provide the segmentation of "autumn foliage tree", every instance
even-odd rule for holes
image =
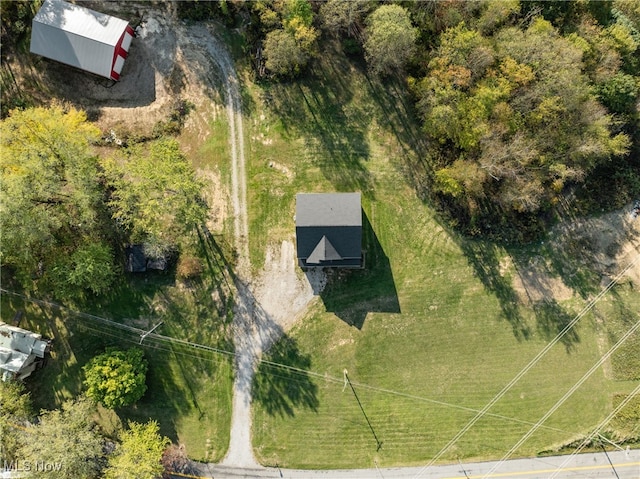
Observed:
[[[9,380],[5,381],[0,381],[0,463],[5,464],[19,459],[17,453],[20,446],[20,434],[34,414],[33,413],[30,394],[27,392],[23,382],[18,380]]]
[[[583,52],[545,20],[537,17],[527,28],[503,27],[490,38],[462,24],[444,31],[425,77],[412,84],[418,98],[418,108],[424,120],[424,129],[435,145],[434,157],[438,158],[434,186],[440,193],[472,209],[485,200],[497,204],[503,211],[515,213],[536,213],[551,203],[567,184],[579,183],[599,163],[627,152],[631,142],[625,134],[613,132],[612,118],[598,101],[583,70]]]
[[[108,290],[115,276],[111,248],[104,238],[108,236],[109,225],[104,224],[103,192],[99,179],[99,163],[91,145],[99,139],[100,131],[87,121],[84,112],[59,106],[48,107],[12,111],[11,115],[0,123],[0,177],[3,200],[0,206],[0,227],[2,231],[1,259],[3,266],[10,266],[23,287],[30,290],[37,288],[52,292],[58,298],[80,297],[87,293],[100,294]]]
[[[188,160],[182,153],[177,142],[171,139],[161,139],[145,144],[137,144],[123,151],[121,155],[103,162],[105,180],[110,189],[110,195],[108,201],[112,216],[123,236],[133,243],[144,243],[149,256],[160,257],[171,251],[178,251],[192,240],[198,227],[206,221],[208,213],[207,205],[202,196],[204,183],[196,177],[194,169]]]
[[[24,431],[19,456],[21,460],[31,464],[46,464],[55,469],[55,472],[44,467],[33,467],[23,476],[32,479],[45,479],[54,476],[61,479],[94,479],[98,477],[102,468],[103,448],[104,441],[93,418],[95,413],[95,405],[85,397],[80,397],[72,401],[65,402],[60,409],[42,412],[38,423],[29,425]]]
[[[159,434],[159,425],[155,420],[143,424],[129,421],[127,429],[121,432],[119,436],[120,441],[113,454],[109,457],[108,464],[104,475],[105,479],[153,479],[161,476],[164,468],[161,462],[164,451],[170,443],[169,439]]]
[[[329,31],[338,35],[343,34],[360,39],[362,38],[362,33],[365,27],[364,23],[364,19],[372,8],[372,3],[367,0],[353,0],[349,1],[337,0],[329,0],[322,3],[320,7],[320,17],[325,28]]]
[[[365,57],[371,71],[377,74],[388,74],[397,70],[402,70],[405,64],[415,51],[416,47],[415,43],[418,35],[418,30],[412,25],[409,13],[406,9],[398,5],[391,4],[381,6],[368,16],[366,21],[367,25],[364,44]]]
[[[314,15],[310,0],[281,0],[271,1],[261,0],[253,4],[254,11],[256,12],[265,32],[263,47],[263,52],[266,68],[278,76],[295,76],[306,66],[308,61],[315,53],[315,48],[318,32],[313,25]]]

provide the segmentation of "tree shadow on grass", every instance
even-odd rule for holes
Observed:
[[[226,272],[231,267],[224,254],[223,249],[213,235],[206,228],[197,230],[201,253],[205,261],[205,270],[215,289],[218,298],[217,305],[217,309],[218,317],[229,323],[232,321],[232,308],[234,299],[232,293],[233,289],[231,281]],[[204,284],[200,280],[199,284],[200,288],[204,288]]]
[[[565,330],[574,318],[552,298],[548,298],[533,304],[533,310],[536,317],[537,325],[537,329],[546,340],[552,340],[562,333],[560,341],[565,347],[567,352],[571,352],[575,350],[575,345],[580,342],[580,338],[575,326],[570,329]]]
[[[109,347],[124,349],[142,347],[149,365],[146,382],[147,390],[143,397],[134,405],[118,409],[116,413],[124,425],[128,419],[144,423],[152,418],[159,422],[162,434],[174,441],[178,440],[177,428],[181,418],[194,414],[192,410],[197,409],[202,417],[202,410],[196,399],[197,389],[193,377],[194,372],[206,375],[212,365],[204,359],[193,358],[193,351],[186,351],[185,355],[175,355],[173,346],[151,342],[149,338],[140,346],[140,336],[136,329],[123,330],[100,320],[99,316],[80,313],[53,305],[34,304],[33,306],[22,306],[26,312],[22,326],[38,332],[53,339],[52,354],[45,367],[27,380],[36,409],[53,409],[59,407],[63,402],[84,392],[82,368],[89,360]],[[132,312],[140,313],[143,304],[139,303]]]
[[[426,137],[420,126],[415,108],[409,96],[406,92],[406,81],[399,74],[380,79],[365,72],[368,87],[368,91],[378,107],[374,110],[377,123],[390,131],[398,142],[403,152],[405,159],[414,158],[424,158],[427,151]]]
[[[610,291],[610,303],[602,306],[604,311],[596,307],[594,311],[599,323],[603,325],[607,335],[609,346],[616,344],[640,319],[640,313],[636,308],[630,307],[629,300],[623,297],[624,290],[628,289],[626,294],[638,294],[633,288],[632,284],[618,285]],[[637,330],[625,340],[613,354],[610,360],[612,368],[613,379],[624,381],[640,379],[640,334]]]
[[[574,319],[573,315],[566,311],[553,296],[559,292],[554,290],[553,272],[540,265],[530,263],[530,252],[523,255],[521,250],[511,252],[509,257],[515,264],[527,297],[525,301],[530,306],[535,318],[537,332],[546,340],[551,340],[562,334],[559,340],[565,347],[568,353],[573,351],[580,338],[575,326],[565,331],[565,329]],[[461,247],[475,274],[482,283],[486,290],[492,293],[498,301],[504,318],[509,322],[514,335],[519,341],[532,339],[533,332],[522,311],[523,301],[516,291],[510,274],[506,274],[506,265],[501,265],[501,261],[507,253],[495,243],[487,241],[461,239]]]
[[[549,262],[551,270],[560,277],[565,285],[577,293],[581,298],[586,299],[591,295],[597,293],[600,288],[601,277],[593,267],[594,253],[588,239],[575,236],[563,236],[558,243],[545,245],[540,252]]]
[[[358,93],[360,86],[351,81],[342,80],[352,76],[351,67],[346,59],[342,60],[340,56],[326,56],[331,58],[331,64],[327,59],[316,61],[307,76],[292,83],[277,83],[265,85],[263,93],[265,103],[272,109],[281,122],[285,134],[303,135],[307,143],[306,148],[314,163],[338,191],[361,191],[366,197],[373,197],[373,179],[366,165],[371,153],[369,146],[368,134],[372,113],[366,104],[358,100]]]
[[[499,248],[493,243],[484,241],[464,239],[460,240],[460,246],[469,263],[473,267],[474,273],[486,289],[497,298],[504,317],[510,323],[514,336],[519,340],[528,340],[532,333],[520,311],[518,296],[512,285],[510,278],[502,275],[500,263],[501,255]]]
[[[361,330],[369,312],[401,313],[397,292],[389,259],[384,251],[366,214],[363,211],[363,248],[365,260],[365,267],[361,270],[328,270],[327,285],[320,294],[327,311],[332,312],[346,323]]]
[[[294,417],[296,408],[302,407],[316,412],[320,403],[317,396],[318,387],[312,380],[308,373],[311,367],[311,361],[310,356],[301,352],[295,340],[285,334],[270,350],[259,366],[254,379],[252,392],[254,400],[261,404],[267,413],[272,416],[276,415]]]
[[[245,391],[251,391],[252,398],[263,406],[270,415],[293,416],[297,407],[303,407],[316,411],[319,404],[317,396],[318,388],[308,373],[311,367],[311,356],[301,353],[295,340],[285,334],[282,328],[262,306],[253,293],[249,284],[236,275],[232,264],[209,232],[203,231],[200,239],[208,244],[216,263],[216,268],[221,268],[227,285],[234,284],[237,296],[235,304],[233,327],[244,330],[244,334],[235,337],[241,343],[235,343],[236,388]]]
[[[245,330],[244,339],[247,344],[236,345],[236,374],[245,379],[235,385],[240,388],[250,390],[253,400],[261,404],[270,415],[293,416],[297,407],[309,408],[315,411],[319,403],[317,396],[318,389],[308,372],[311,366],[310,357],[300,351],[295,340],[287,336],[280,325],[273,320],[260,304],[247,284],[234,276],[239,297],[244,298],[236,304],[234,326]],[[253,383],[244,382],[251,378]],[[246,369],[253,369],[254,374]]]

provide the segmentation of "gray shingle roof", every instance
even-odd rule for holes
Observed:
[[[296,195],[296,227],[317,226],[362,226],[361,199],[361,194],[358,192],[354,193],[301,193]]]
[[[337,252],[335,248],[327,238],[324,234],[321,239],[315,248],[312,252],[307,259],[307,264],[319,264],[325,261],[330,261],[341,260],[342,256]]]
[[[360,193],[340,193],[318,194],[297,194],[296,199],[296,233],[297,255],[301,267],[312,266],[360,267],[362,263],[362,212],[360,202]]]

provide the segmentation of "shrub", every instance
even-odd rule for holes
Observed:
[[[147,389],[146,384],[147,363],[143,356],[143,350],[134,348],[125,351],[114,348],[108,348],[104,353],[93,358],[83,368],[86,378],[84,383],[87,388],[87,396],[109,408],[113,409],[133,404],[141,398]]]

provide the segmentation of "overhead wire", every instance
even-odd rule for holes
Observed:
[[[508,383],[462,428],[458,432],[414,477],[417,479],[421,476],[432,466],[467,432],[501,399],[505,396],[508,391],[541,360],[546,354],[550,350],[596,305],[599,301],[640,259],[640,254],[639,254],[594,297],[589,302],[540,352],[525,366],[520,370],[512,380]]]
[[[92,320],[136,334],[136,340],[122,338],[128,342],[138,344],[140,335],[146,331],[144,330],[88,313],[76,311],[53,302],[30,297],[19,293],[0,288],[0,292],[20,297],[31,302],[63,310],[77,317]],[[442,407],[450,408],[472,413],[479,413],[477,409],[413,394],[375,386],[357,381],[352,381],[354,387],[380,393],[387,394],[436,405]],[[232,357],[236,356],[235,352],[155,333],[151,333],[145,337],[145,344],[154,339],[162,344],[177,344],[194,349]],[[343,378],[317,372],[276,362],[262,358],[260,364],[273,368],[283,369],[301,376],[310,376],[326,382],[331,382],[342,385]],[[532,422],[494,413],[488,413],[487,416],[506,421],[531,426]],[[545,429],[568,433],[573,432],[547,426]],[[102,335],[108,334],[114,337],[118,337],[102,330],[95,330],[95,334]],[[200,356],[195,356],[185,352],[177,352],[184,355],[204,359]],[[164,349],[154,346],[162,350],[176,352],[174,349]],[[90,328],[83,323],[81,327]]]
[[[640,394],[640,382],[632,392],[627,395],[624,400],[619,403],[603,421],[599,423],[593,431],[588,435],[585,438],[579,446],[569,455],[565,459],[557,468],[548,479],[555,479],[560,472],[565,468],[572,459],[574,457],[582,451],[586,446],[590,444],[595,436],[600,435],[600,431],[621,412],[624,407],[635,397]]]
[[[481,410],[454,404],[408,393],[378,387],[363,383],[353,382],[354,386],[364,389],[430,403],[442,406],[476,413],[473,419],[463,427],[449,443],[434,456],[431,460],[415,477],[419,477],[431,466],[476,423],[484,416],[492,417],[507,421],[533,426],[537,424],[532,422],[488,412],[491,407],[504,396],[509,389],[521,378],[594,306],[640,258],[640,254],[628,265],[595,297],[576,316],[553,340],[549,343]],[[0,292],[15,295],[32,302],[39,304],[63,309],[79,317],[95,320],[141,335],[147,331],[91,314],[75,311],[55,303],[34,298],[0,288]],[[199,350],[207,351],[232,357],[238,356],[235,352],[155,333],[150,333],[144,337],[160,341],[180,345]],[[260,358],[260,363],[275,368],[281,368],[302,375],[310,376],[327,381],[342,384],[343,380],[340,378]],[[537,426],[561,432],[571,432],[562,429],[541,425]]]
[[[510,458],[512,454],[537,431],[543,423],[563,405],[575,391],[581,387],[589,378],[592,374],[600,368],[618,348],[622,346],[627,339],[640,328],[640,320],[631,328],[581,377],[561,398],[560,398],[526,434],[497,462],[492,467],[483,477],[483,479],[488,477],[498,469],[504,462]]]

